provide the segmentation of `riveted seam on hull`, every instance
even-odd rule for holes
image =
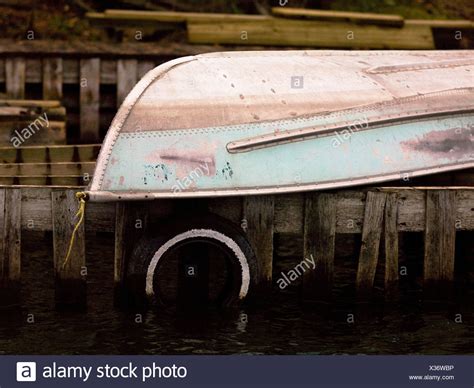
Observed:
[[[249,125],[254,126],[270,125],[281,126],[290,123],[306,123],[311,120],[324,119],[331,120],[353,113],[365,113],[416,101],[426,100],[432,98],[456,95],[463,95],[474,94],[474,88],[457,88],[420,95],[409,96],[396,99],[379,102],[373,104],[363,105],[335,111],[328,111],[315,114],[307,114],[300,116],[276,120],[262,120],[257,123],[251,122],[227,126],[222,126],[182,129],[172,129],[164,131],[147,131],[139,132],[140,135],[146,136],[150,133],[154,133],[153,137],[157,136],[160,137],[167,136],[197,134],[201,134],[207,132],[213,133],[222,132],[230,132],[238,130],[243,130],[247,129]],[[139,135],[134,132],[121,132],[120,136],[133,138]]]

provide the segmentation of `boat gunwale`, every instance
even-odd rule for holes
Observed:
[[[175,192],[171,190],[165,192],[129,190],[130,191],[105,191],[107,190],[96,191],[86,190],[85,192],[87,199],[93,202],[132,201],[137,201],[161,199],[229,197],[234,196],[263,195],[286,194],[325,190],[334,190],[392,181],[400,179],[401,174],[407,174],[411,177],[418,177],[426,175],[460,170],[474,168],[474,159],[463,163],[455,163],[424,169],[399,171],[398,173],[382,174],[369,177],[365,176],[354,179],[346,179],[334,180],[321,183],[296,184],[267,187],[239,188],[213,190],[206,190]]]

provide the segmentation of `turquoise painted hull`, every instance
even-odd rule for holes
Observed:
[[[313,189],[384,181],[472,166],[474,162],[474,149],[472,141],[474,134],[474,115],[470,114],[391,125],[372,129],[364,129],[363,118],[358,118],[359,126],[327,136],[288,143],[241,153],[230,153],[226,148],[227,144],[244,136],[253,137],[273,131],[298,130],[302,125],[301,120],[292,120],[273,123],[167,132],[153,131],[138,134],[132,133],[119,134],[111,156],[115,163],[110,163],[105,173],[103,189],[107,191],[120,192],[138,191],[162,193],[163,198],[196,193],[211,194],[215,191],[233,193],[240,191],[257,190],[266,192],[295,191],[304,190],[306,186]],[[323,124],[319,121],[308,119],[304,126]],[[196,152],[197,147],[201,150],[214,150],[212,154]]]

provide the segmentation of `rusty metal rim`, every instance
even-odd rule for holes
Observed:
[[[194,198],[217,197],[248,195],[264,195],[294,193],[317,190],[334,189],[371,184],[400,179],[401,174],[409,174],[411,178],[430,174],[446,172],[470,168],[474,168],[474,160],[463,163],[457,163],[425,169],[401,171],[397,173],[383,174],[370,177],[363,177],[355,179],[334,180],[322,183],[298,184],[260,188],[250,188],[219,190],[207,190],[173,193],[171,190],[166,192],[121,192],[99,191],[86,191],[88,200],[95,202],[126,201],[163,199],[178,198]]]

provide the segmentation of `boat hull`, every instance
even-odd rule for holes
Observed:
[[[474,114],[460,114],[447,117],[411,122],[397,123],[376,128],[363,128],[364,122],[360,121],[351,128],[328,135],[280,144],[272,147],[256,149],[249,152],[231,153],[225,147],[244,133],[250,136],[257,136],[273,129],[276,123],[218,128],[209,128],[171,134],[157,131],[137,134],[121,134],[116,141],[113,158],[104,177],[103,192],[94,199],[133,199],[212,196],[292,192],[343,187],[401,179],[406,180],[412,177],[440,172],[474,167]],[[279,130],[284,131],[297,129],[302,123],[290,121],[278,124]]]
[[[378,183],[455,170],[474,168],[474,55],[470,52],[381,52],[293,51],[281,52],[219,53],[177,59],[153,69],[132,90],[117,113],[106,137],[88,193],[90,199],[97,201],[289,193]]]

